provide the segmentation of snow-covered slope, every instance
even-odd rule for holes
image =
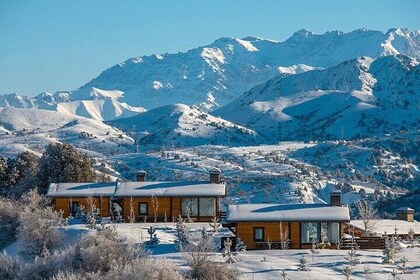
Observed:
[[[241,124],[254,130],[261,135],[265,136],[269,141],[276,141],[284,139],[303,140],[317,139],[356,138],[367,136],[375,136],[402,130],[419,129],[420,125],[420,68],[418,60],[399,55],[375,59],[364,57],[350,60],[324,70],[317,70],[286,77],[276,77],[250,90],[233,102],[214,112],[214,114],[230,121]]]
[[[123,96],[123,92],[119,91],[106,91],[95,88],[91,88],[78,91],[74,93],[66,92],[62,92],[50,93],[44,92],[33,98],[20,95],[16,93],[5,95],[0,95],[0,107],[9,108],[35,108],[60,112],[98,120],[114,120],[114,119],[130,117],[146,111],[143,107],[133,107],[123,102],[117,100]]]
[[[141,145],[160,147],[164,145],[173,146],[191,146],[207,144],[232,145],[243,145],[256,143],[260,140],[253,131],[211,115],[193,106],[189,106],[181,104],[175,104],[160,107],[127,119],[121,119],[109,122],[109,124],[123,130],[128,133],[132,133]]]
[[[209,45],[197,48],[184,53],[170,54],[157,54],[129,59],[106,70],[97,77],[73,93],[78,96],[78,92],[94,87],[111,90],[118,89],[125,93],[122,100],[133,106],[142,106],[148,109],[170,104],[178,103],[195,104],[206,110],[212,110],[233,100],[249,89],[271,78],[278,73],[290,73],[299,72],[312,69],[301,65],[297,71],[290,71],[293,67],[286,70],[278,67],[288,67],[299,64],[304,64],[316,67],[328,67],[336,65],[343,61],[361,56],[378,57],[387,55],[402,54],[416,58],[420,58],[420,31],[411,32],[405,29],[392,29],[385,33],[362,29],[347,33],[336,31],[318,35],[306,30],[300,30],[283,43],[254,37],[248,37],[243,39],[227,38],[221,38]]]
[[[14,156],[18,153],[24,151],[30,151],[36,154],[42,153],[45,145],[56,142],[70,143],[87,153],[93,156],[102,156],[117,152],[125,152],[129,151],[129,147],[133,146],[134,140],[127,136],[121,131],[105,124],[101,121],[81,117],[65,113],[33,108],[17,109],[19,108],[0,108],[0,154],[4,157]]]

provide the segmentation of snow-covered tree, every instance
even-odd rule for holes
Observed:
[[[307,266],[307,261],[305,257],[304,258],[304,254],[302,254],[300,259],[299,262],[298,266],[298,270],[304,271],[308,271],[310,269]]]
[[[245,244],[241,238],[239,237],[237,237],[235,248],[235,251],[238,252],[246,251],[247,248]]]
[[[213,217],[211,222],[209,224],[212,229],[212,231],[217,233],[218,232],[220,227],[221,227],[221,224],[217,218],[218,217]]]
[[[186,226],[183,218],[179,214],[178,219],[176,225],[176,230],[177,234],[176,236],[177,238],[175,242],[176,243],[179,250],[180,250],[188,244],[189,244],[189,232],[187,226]]]
[[[223,257],[227,258],[226,262],[229,263],[236,263],[240,260],[237,258],[236,257],[237,253],[236,252],[232,252],[232,240],[229,238],[227,238],[224,242],[224,246]]]
[[[144,243],[144,244],[146,247],[150,247],[152,248],[158,245],[159,243],[159,237],[158,239],[156,233],[156,229],[153,227],[151,225],[147,231],[149,235],[149,240]]]
[[[83,216],[86,226],[90,229],[96,229],[97,219],[99,216],[99,210],[96,206],[96,199],[91,196],[90,196],[86,198],[87,207],[83,209],[84,211]]]
[[[346,278],[346,280],[350,280],[350,278],[352,274],[352,268],[349,266],[345,266],[343,269],[343,273]]]
[[[151,200],[151,206],[153,210],[154,216],[154,223],[158,222],[157,221],[158,213],[159,205],[160,207],[160,202],[158,198],[154,195],[152,195]]]
[[[351,266],[355,266],[356,264],[360,264],[360,261],[358,257],[357,256],[355,247],[352,246],[350,252],[348,252],[348,256],[344,257],[349,263]]]
[[[401,257],[400,263],[401,261],[401,265],[399,267],[402,271],[403,274],[407,274],[409,269],[409,267],[407,265],[408,260],[404,255],[402,259]]]
[[[382,262],[386,264],[393,264],[395,263],[395,259],[398,251],[394,236],[391,236],[391,238],[386,238],[385,247],[383,251],[383,253]]]
[[[356,203],[356,206],[358,210],[360,219],[362,220],[364,228],[364,235],[367,236],[371,235],[376,226],[378,217],[378,213],[376,209],[372,206],[372,204],[365,200],[361,200]]]

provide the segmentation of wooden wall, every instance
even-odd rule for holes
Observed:
[[[250,250],[256,249],[256,243],[254,240],[254,232],[253,227],[264,227],[264,241],[267,241],[268,239],[273,242],[280,241],[280,222],[238,222],[236,228],[237,234],[243,241],[247,247],[247,249],[252,249]],[[282,225],[283,230],[283,234],[286,234],[287,229],[289,228],[289,222],[283,222]]]
[[[65,218],[69,216],[70,214],[71,202],[78,202],[80,206],[84,206],[82,207],[87,208],[89,207],[89,203],[86,197],[63,197],[59,198],[54,198],[53,201],[56,210],[58,211],[62,210],[63,212],[63,217]],[[109,210],[110,202],[110,198],[108,197],[93,197],[93,201],[96,207],[100,209],[101,215],[101,217],[106,217],[110,216],[110,208]]]

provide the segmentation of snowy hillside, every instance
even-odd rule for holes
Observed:
[[[39,155],[43,152],[45,145],[56,142],[71,143],[84,152],[92,156],[99,157],[116,153],[123,153],[129,151],[135,141],[122,132],[99,121],[68,114],[45,110],[33,109],[0,108],[0,154],[4,157],[14,157],[18,152],[29,151]]]
[[[118,89],[125,93],[122,100],[133,106],[141,106],[148,109],[175,103],[195,104],[206,110],[211,110],[228,103],[249,89],[267,80],[283,71],[280,67],[304,64],[316,67],[330,67],[346,60],[361,56],[378,57],[387,55],[402,54],[416,58],[420,58],[420,31],[411,32],[405,29],[392,29],[385,33],[362,29],[347,33],[336,31],[318,35],[306,30],[300,30],[283,43],[254,37],[248,37],[243,39],[227,38],[221,38],[209,45],[197,48],[184,53],[170,54],[157,54],[130,59],[106,70],[100,75],[79,89],[74,94],[92,87],[110,90]],[[311,69],[304,65],[298,72]],[[282,73],[291,72],[287,70]]]
[[[114,119],[130,117],[146,111],[143,107],[133,107],[127,104],[118,101],[124,94],[120,91],[107,91],[94,88],[90,88],[70,95],[70,92],[58,92],[53,94],[45,92],[33,98],[24,96],[17,94],[0,95],[0,107],[7,108],[35,108],[54,111],[99,120],[114,120]]]
[[[420,81],[420,67],[418,61],[401,55],[396,55],[375,59],[364,57],[350,60],[324,70],[317,70],[286,77],[276,77],[250,90],[233,102],[220,109],[213,112],[213,114],[253,129],[272,143],[280,140],[347,139],[383,135],[387,133],[413,129],[418,130],[420,126]]]
[[[213,116],[193,106],[189,106],[181,104],[175,104],[160,107],[127,119],[122,119],[109,122],[108,123],[134,136],[142,146],[155,147],[160,148],[163,146],[191,146],[208,144],[245,145],[251,145],[260,141],[255,132],[219,118]]]

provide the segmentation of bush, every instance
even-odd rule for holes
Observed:
[[[3,254],[0,254],[0,279],[8,279],[12,280],[13,279],[17,279],[20,269],[20,264],[18,260],[16,260],[10,256],[5,253],[1,253]]]
[[[0,248],[6,245],[10,242],[14,240],[16,235],[16,231],[19,225],[19,219],[18,219],[21,209],[19,205],[16,201],[0,197]]]

